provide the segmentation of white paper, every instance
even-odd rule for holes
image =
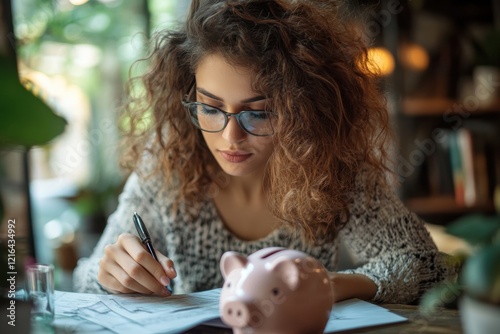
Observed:
[[[221,289],[215,289],[191,294],[175,295],[166,298],[153,296],[135,295],[110,295],[86,294],[56,291],[55,298],[55,304],[56,318],[54,324],[57,333],[116,333],[120,334],[143,333],[181,333],[200,324],[224,326],[219,317],[219,298]],[[341,331],[406,321],[407,319],[376,305],[357,299],[352,299],[335,304],[331,313],[329,321],[325,329],[325,333],[332,333]]]
[[[75,329],[75,319],[81,319],[83,332],[92,332],[93,327],[108,333],[128,334],[133,333],[180,333],[206,321],[219,317],[218,302],[221,289],[217,289],[196,293],[181,295],[175,295],[167,298],[141,295],[111,295],[89,294],[56,291],[55,300],[56,320],[54,324],[57,332],[65,332],[78,333]]]
[[[368,327],[403,322],[407,321],[407,318],[397,315],[382,307],[359,299],[351,299],[334,304],[329,320],[323,333],[332,333]]]

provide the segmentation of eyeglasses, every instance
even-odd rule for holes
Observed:
[[[182,102],[190,119],[194,125],[203,131],[215,133],[224,130],[229,121],[229,117],[234,117],[241,128],[249,134],[256,136],[269,136],[274,134],[273,123],[275,120],[275,114],[269,111],[255,110],[242,111],[236,114],[226,112],[218,108],[202,103],[189,101],[188,98],[192,93],[194,86],[194,81],[188,92],[183,98]]]

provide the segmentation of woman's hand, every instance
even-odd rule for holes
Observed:
[[[331,286],[333,290],[334,300],[336,302],[347,299],[353,298],[357,298],[365,300],[371,300],[376,295],[378,287],[373,281],[366,276],[359,274],[344,274],[329,272]]]
[[[147,250],[143,246],[138,237],[129,233],[124,233],[119,236],[116,243],[107,245],[104,250],[104,255],[99,264],[98,280],[102,287],[113,293],[130,293],[157,294],[163,296],[171,296],[165,287],[170,283],[170,279],[177,276],[175,271],[173,262],[155,249],[159,262],[157,262]]]

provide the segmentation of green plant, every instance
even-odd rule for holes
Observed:
[[[0,100],[3,105],[0,120],[0,149],[9,146],[22,146],[28,148],[37,145],[45,144],[64,131],[66,123],[64,119],[59,116],[55,115],[49,107],[25,88],[20,82],[18,76],[15,61],[1,55],[0,57]]]
[[[455,302],[464,294],[476,300],[490,304],[500,306],[500,215],[489,216],[482,214],[475,214],[462,217],[446,227],[446,232],[464,240],[470,245],[472,250],[470,254],[459,254],[454,257],[462,264],[457,280],[445,282],[428,291],[422,298],[420,305],[423,312],[429,314],[438,306],[445,306]]]

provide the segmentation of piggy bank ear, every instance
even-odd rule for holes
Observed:
[[[228,251],[224,253],[221,258],[220,263],[220,268],[222,275],[224,279],[233,271],[237,269],[241,269],[245,267],[248,263],[248,259],[243,255],[237,252]]]
[[[270,269],[273,274],[277,275],[291,291],[295,291],[299,286],[300,278],[300,274],[299,269],[294,261],[290,259],[283,259],[277,258],[271,265]]]

